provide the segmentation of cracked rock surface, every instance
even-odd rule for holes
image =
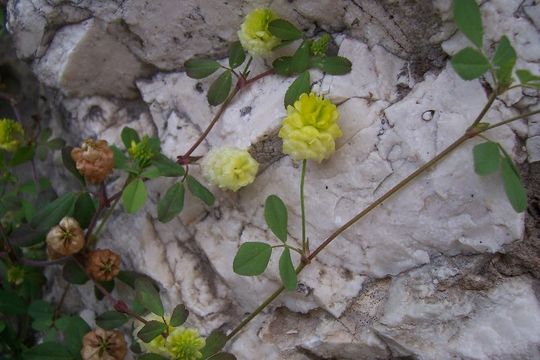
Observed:
[[[325,31],[332,33],[335,50],[353,61],[353,72],[344,76],[330,76],[314,70],[311,74],[314,88],[338,104],[344,136],[338,139],[335,155],[323,164],[309,163],[306,184],[307,232],[313,249],[333,231],[459,137],[486,103],[486,80],[463,82],[448,64],[448,56],[467,44],[451,22],[450,0],[418,1],[341,0],[332,2],[270,1],[72,0],[11,0],[8,4],[8,20],[19,57],[31,63],[38,78],[48,87],[46,94],[51,105],[50,123],[56,133],[76,143],[87,137],[100,137],[119,145],[119,131],[126,125],[160,138],[164,152],[173,158],[189,149],[218,110],[207,105],[206,92],[215,76],[199,81],[188,78],[182,70],[183,61],[195,55],[223,57],[245,14],[257,6],[268,6],[312,35]],[[524,215],[516,214],[507,201],[499,176],[478,177],[473,170],[471,148],[481,140],[470,141],[335,240],[300,276],[297,291],[283,294],[232,342],[229,349],[241,359],[308,359],[388,359],[404,357],[423,359],[532,359],[540,357],[538,194],[540,123],[540,116],[495,129],[488,136],[501,143],[521,166],[530,186],[530,211]],[[161,284],[168,308],[183,302],[192,314],[190,322],[205,334],[218,327],[231,329],[278,286],[277,258],[273,258],[265,275],[252,278],[240,277],[232,272],[232,260],[240,244],[248,240],[278,244],[264,223],[263,206],[266,196],[276,194],[286,201],[289,212],[289,238],[297,245],[300,232],[299,166],[281,153],[277,131],[284,113],[283,96],[292,79],[269,75],[241,92],[195,155],[204,155],[209,149],[226,144],[246,148],[263,164],[254,185],[233,194],[213,189],[218,202],[210,209],[188,195],[181,216],[166,224],[157,222],[156,205],[171,179],[151,181],[146,208],[131,217],[117,210],[99,244],[122,254],[124,267],[149,274]],[[505,33],[518,51],[518,67],[540,72],[540,4],[534,1],[493,0],[482,3],[487,51]],[[538,92],[515,90],[503,96],[487,114],[487,121],[495,122],[538,107]],[[272,59],[256,59],[252,74],[264,71]],[[90,289],[82,288],[83,304],[93,307]],[[66,183],[67,175],[60,171],[50,176],[56,184]],[[191,166],[189,171],[200,179],[198,166]],[[118,178],[110,187],[118,187],[123,180]]]

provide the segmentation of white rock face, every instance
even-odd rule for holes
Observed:
[[[483,140],[474,139],[465,144],[341,235],[300,274],[298,290],[283,294],[229,345],[239,359],[252,359],[255,352],[261,359],[388,359],[402,355],[423,359],[530,359],[540,357],[540,309],[535,291],[538,281],[528,276],[505,277],[489,266],[496,255],[524,236],[524,217],[515,213],[506,199],[499,175],[479,177],[473,171],[472,147]],[[462,81],[445,61],[441,48],[450,55],[468,44],[451,23],[451,1],[418,2],[361,0],[330,2],[271,2],[271,7],[311,33],[324,29],[332,31],[340,53],[353,61],[353,72],[344,76],[331,76],[311,70],[314,88],[338,104],[343,134],[331,159],[321,164],[309,163],[306,184],[307,231],[312,249],[348,220],[462,135],[488,99],[483,81]],[[59,105],[69,122],[69,133],[77,140],[96,135],[119,145],[119,132],[125,124],[160,138],[163,151],[172,158],[186,152],[218,111],[207,104],[206,91],[218,74],[200,81],[189,79],[180,67],[186,59],[199,54],[223,54],[245,12],[269,2],[143,1],[30,1],[9,1],[10,23],[20,56],[32,61],[41,80],[65,94]],[[99,245],[122,253],[125,267],[150,274],[161,283],[168,308],[183,301],[192,313],[190,322],[206,334],[219,326],[229,330],[279,286],[278,257],[275,253],[266,273],[256,278],[239,277],[232,270],[232,260],[241,242],[258,241],[279,244],[264,222],[263,205],[267,195],[276,194],[286,201],[289,213],[289,239],[297,246],[300,233],[299,165],[281,154],[276,132],[284,115],[283,97],[292,79],[271,75],[242,91],[194,155],[203,155],[210,149],[227,144],[250,149],[255,156],[266,161],[254,184],[234,194],[213,189],[218,204],[208,209],[189,195],[181,216],[165,225],[156,221],[156,202],[173,180],[157,180],[150,184],[150,198],[143,211],[132,217],[117,211]],[[503,32],[509,36],[519,55],[518,66],[539,73],[540,37],[536,4],[514,0],[483,3],[486,48],[490,53]],[[524,137],[530,162],[540,160],[538,118],[489,131],[488,137],[501,143],[518,162],[526,160]],[[538,107],[537,91],[515,91],[496,101],[484,120],[493,123]],[[72,23],[51,34],[46,25],[60,21],[58,13],[65,13]],[[266,70],[270,60],[253,63],[253,75]],[[89,57],[104,60],[105,67],[94,67]],[[201,179],[198,165],[191,165],[189,173]],[[56,132],[67,131],[58,123],[53,123]],[[150,69],[172,70],[148,74]],[[121,178],[110,187],[120,187]]]

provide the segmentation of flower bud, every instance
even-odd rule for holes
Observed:
[[[83,175],[88,182],[97,184],[102,182],[112,173],[114,164],[114,159],[112,150],[109,147],[107,141],[103,140],[97,140],[87,139],[82,143],[80,148],[74,148],[71,153],[71,157],[75,161],[77,170]]]
[[[205,344],[205,339],[200,336],[197,330],[193,328],[175,327],[170,326],[170,317],[166,315],[164,317],[168,325],[168,336],[164,337],[160,335],[156,337],[148,343],[139,340],[140,347],[146,352],[158,354],[171,359],[194,360],[202,359],[202,355],[201,351]],[[144,318],[149,321],[155,321],[162,322],[162,318],[154,314],[150,314]],[[134,331],[137,334],[144,325],[140,324]]]
[[[255,159],[250,155],[248,151],[230,147],[225,147],[212,150],[205,156],[201,164],[204,177],[210,182],[224,189],[235,191],[253,182],[257,173],[259,165]]]
[[[84,233],[78,222],[74,218],[68,217],[64,217],[57,226],[54,226],[49,232],[46,237],[47,247],[47,251],[51,259],[74,254],[80,251],[84,245]]]
[[[283,152],[289,155],[295,160],[299,160],[312,159],[319,162],[329,157],[335,150],[335,139],[343,134],[337,123],[339,113],[335,105],[321,96],[319,96],[314,93],[309,94],[302,94],[292,107],[290,104],[287,109],[287,115],[284,119],[280,130],[278,136],[283,139]]]
[[[4,118],[0,120],[0,149],[7,150],[5,151],[13,152],[18,149],[18,148],[24,139],[24,129],[22,128],[21,124],[11,119]]]
[[[112,330],[105,330],[99,328],[84,335],[82,342],[81,356],[83,360],[121,360],[125,358],[127,351],[127,346],[123,335],[120,331]]]
[[[10,266],[7,272],[7,279],[10,284],[17,286],[21,285],[24,281],[25,273],[24,268],[23,268],[19,266]]]
[[[113,278],[117,276],[120,270],[119,268],[121,259],[117,254],[108,249],[97,249],[90,252],[88,258],[86,262],[86,269],[88,273],[94,280],[104,282],[112,280]]]
[[[239,39],[244,49],[252,56],[259,56],[264,55],[272,51],[272,49],[281,43],[281,40],[275,36],[271,34],[268,28],[270,22],[278,18],[276,14],[271,10],[267,8],[260,8],[254,10],[247,15],[238,32]]]
[[[326,56],[326,51],[327,53],[329,43],[331,39],[330,35],[328,33],[324,33],[319,39],[312,41],[310,49],[312,54],[316,56]]]
[[[159,154],[160,150],[160,145],[159,140],[155,138],[151,138],[146,134],[138,143],[132,140],[130,148],[129,147],[128,152],[132,158],[138,162],[141,167],[147,166],[154,157]]]

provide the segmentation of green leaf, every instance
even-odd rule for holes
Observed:
[[[217,61],[209,59],[189,59],[184,63],[184,67],[187,75],[191,78],[197,79],[201,79],[206,77],[210,75],[220,68],[220,65]]]
[[[532,82],[536,82],[540,81],[540,76],[535,75],[530,72],[529,70],[525,69],[518,69],[520,70],[516,70],[516,74],[522,84],[526,84]]]
[[[86,283],[89,279],[85,271],[77,264],[75,260],[68,260],[64,265],[62,271],[62,275],[64,279],[69,283],[78,285],[82,285]]]
[[[147,353],[138,357],[139,360],[168,360],[169,358],[153,353]]]
[[[21,315],[26,313],[26,304],[23,299],[14,293],[10,291],[4,290],[0,290],[0,313],[7,315]]]
[[[479,175],[487,175],[493,173],[498,170],[500,162],[500,154],[498,144],[493,142],[486,142],[481,144],[474,146],[473,151],[474,166],[475,172]]]
[[[460,51],[452,58],[451,62],[453,67],[456,72],[462,79],[467,80],[472,80],[482,76],[485,72],[489,70],[490,66],[488,59],[480,52],[472,48],[468,47]]]
[[[277,19],[270,22],[268,26],[268,31],[273,35],[283,40],[289,41],[298,39],[302,38],[303,34],[300,30],[297,29],[294,25],[287,21],[283,19]]]
[[[188,189],[193,195],[203,201],[206,205],[211,206],[215,203],[215,198],[211,192],[193,177],[189,174],[186,179],[187,183]]]
[[[180,304],[175,307],[171,316],[170,323],[171,326],[176,327],[180,326],[187,320],[189,313],[184,304]]]
[[[162,175],[161,174],[160,170],[155,166],[153,165],[149,166],[140,174],[141,179],[142,178],[151,180],[157,178]]]
[[[34,319],[47,319],[51,320],[54,314],[55,308],[49,303],[43,300],[35,300],[29,305],[28,310],[28,315]]]
[[[279,260],[279,269],[280,277],[284,286],[287,290],[292,291],[296,289],[297,283],[297,277],[292,261],[289,248],[285,248],[282,253]]]
[[[132,214],[137,212],[144,204],[147,197],[147,191],[145,187],[144,183],[141,179],[137,178],[128,184],[124,190],[122,196],[122,200],[125,211]]]
[[[42,129],[38,137],[38,142],[41,143],[46,142],[52,135],[52,129],[48,127]]]
[[[511,85],[512,81],[512,73],[516,60],[517,56],[515,51],[507,37],[503,36],[500,41],[493,58],[493,64],[497,67],[496,72],[496,76],[498,80],[501,87],[506,88]]]
[[[157,212],[158,220],[165,223],[171,221],[175,217],[182,211],[184,204],[184,188],[183,183],[177,182],[170,187],[162,198],[158,202]]]
[[[46,331],[53,326],[52,317],[51,315],[51,318],[40,318],[33,321],[32,322],[31,326],[34,330],[39,331]]]
[[[135,286],[136,300],[141,304],[147,309],[153,313],[159,316],[164,316],[164,309],[158,292],[155,288],[153,284],[148,279],[144,278],[139,278],[135,280]]]
[[[132,170],[132,166],[129,158],[125,155],[123,151],[114,145],[111,145],[110,148],[112,150],[113,154],[114,164],[114,168],[122,170],[130,171]]]
[[[66,146],[61,150],[62,160],[65,168],[77,178],[83,185],[85,184],[85,180],[84,178],[79,172],[76,168],[76,165],[74,161],[71,156],[71,152],[74,148],[71,146]]]
[[[230,67],[234,69],[241,65],[245,60],[245,52],[239,40],[231,44],[229,48],[228,54]]]
[[[23,352],[23,359],[28,360],[72,360],[73,357],[68,351],[64,345],[56,342],[44,342]]]
[[[80,354],[82,346],[82,339],[85,334],[91,331],[90,327],[88,325],[80,316],[75,315],[73,316],[66,316],[59,319],[56,324],[62,331],[64,339],[64,342],[71,354],[75,356],[78,359],[80,359]]]
[[[65,141],[63,139],[59,138],[55,138],[47,142],[47,146],[52,150],[58,150],[62,149],[65,145]]]
[[[526,191],[522,183],[521,178],[518,171],[515,167],[511,159],[506,155],[502,160],[501,167],[501,171],[503,182],[504,187],[507,197],[511,204],[513,208],[516,212],[520,213],[526,210],[527,206],[527,198]]]
[[[97,316],[95,320],[97,325],[102,328],[108,330],[114,329],[120,327],[126,323],[130,318],[124,314],[120,313],[116,311],[108,311]]]
[[[463,32],[468,39],[479,48],[482,48],[483,38],[483,26],[479,7],[475,0],[454,0],[453,8],[454,20],[459,30]]]
[[[62,218],[70,213],[74,205],[77,198],[76,194],[71,192],[63,195],[40,209],[32,219],[31,223],[30,223],[32,227],[42,229],[49,229],[54,226],[58,224]]]
[[[311,58],[311,66],[316,67],[328,74],[335,75],[343,75],[351,72],[352,68],[352,64],[350,60],[344,57],[338,56],[329,56],[325,57],[315,57]]]
[[[40,144],[38,144],[35,149],[35,153],[40,161],[44,161],[47,157],[49,148],[48,150],[47,146]]]
[[[227,341],[227,337],[222,331],[218,330],[213,330],[210,334],[206,339],[205,345],[203,349],[201,350],[202,358],[206,359],[222,350],[225,345]]]
[[[18,190],[19,192],[23,192],[32,195],[37,195],[38,189],[36,188],[36,184],[33,180],[29,180],[20,185]]]
[[[21,207],[23,211],[25,219],[28,221],[29,221],[35,216],[36,210],[36,209],[33,204],[23,199],[21,202]]]
[[[126,271],[122,270],[117,274],[117,279],[123,282],[127,285],[132,288],[134,288],[135,281],[138,277],[142,277],[143,275],[134,271]]]
[[[166,331],[166,327],[164,323],[156,321],[148,321],[144,326],[137,334],[137,335],[143,342],[147,343],[151,341],[155,338],[159,336]]]
[[[291,59],[290,70],[294,73],[300,73],[308,69],[310,65],[310,41],[304,41],[298,48],[295,52]]]
[[[26,146],[19,147],[14,153],[10,161],[9,165],[13,167],[24,163],[30,161],[33,157],[35,153],[35,147],[31,145],[24,145]]]
[[[291,63],[292,65],[292,57],[288,56],[284,56],[276,59],[273,61],[272,66],[274,73],[279,74],[277,75],[287,76],[291,75],[293,73]]]
[[[220,75],[211,85],[207,95],[207,99],[210,105],[216,106],[224,102],[227,98],[229,94],[231,88],[232,82],[232,74],[230,70],[227,70]]]
[[[185,171],[183,167],[174,161],[162,154],[161,153],[152,160],[152,164],[157,168],[161,176],[170,177],[177,177],[185,175]]]
[[[124,145],[127,150],[131,147],[132,142],[138,143],[140,142],[140,138],[137,132],[137,131],[132,128],[128,127],[124,127],[121,132],[121,138]]]
[[[310,79],[310,75],[308,71],[304,71],[299,75],[289,87],[286,92],[284,100],[284,105],[286,109],[288,105],[293,105],[295,101],[299,98],[301,94],[310,92],[311,86]]]
[[[75,203],[73,214],[73,216],[79,223],[82,228],[85,229],[89,226],[92,219],[96,211],[95,203],[92,198],[88,192],[82,192],[78,197]]]
[[[246,242],[241,245],[233,261],[233,269],[235,273],[245,276],[254,276],[262,274],[265,270],[271,257],[272,247],[266,243],[256,242]]]
[[[285,243],[287,240],[288,212],[286,207],[282,200],[276,195],[271,195],[267,197],[265,203],[264,216],[267,224],[276,237]]]

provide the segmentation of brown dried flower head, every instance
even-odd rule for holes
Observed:
[[[86,264],[86,269],[89,274],[94,280],[101,281],[109,281],[118,275],[121,260],[119,255],[108,249],[97,249],[90,252]]]
[[[75,161],[77,170],[81,173],[88,182],[97,184],[102,182],[112,173],[114,164],[114,159],[112,150],[109,147],[107,141],[103,140],[86,139],[82,144],[80,148],[74,148],[71,152],[71,158]]]
[[[64,217],[57,226],[54,226],[48,233],[46,238],[47,244],[47,250],[50,258],[53,259],[74,254],[80,251],[84,245],[84,233],[78,222],[74,218],[68,217]]]
[[[127,351],[127,346],[123,334],[119,331],[98,328],[86,334],[83,338],[83,345],[81,351],[81,356],[83,360],[120,360],[125,358]]]

